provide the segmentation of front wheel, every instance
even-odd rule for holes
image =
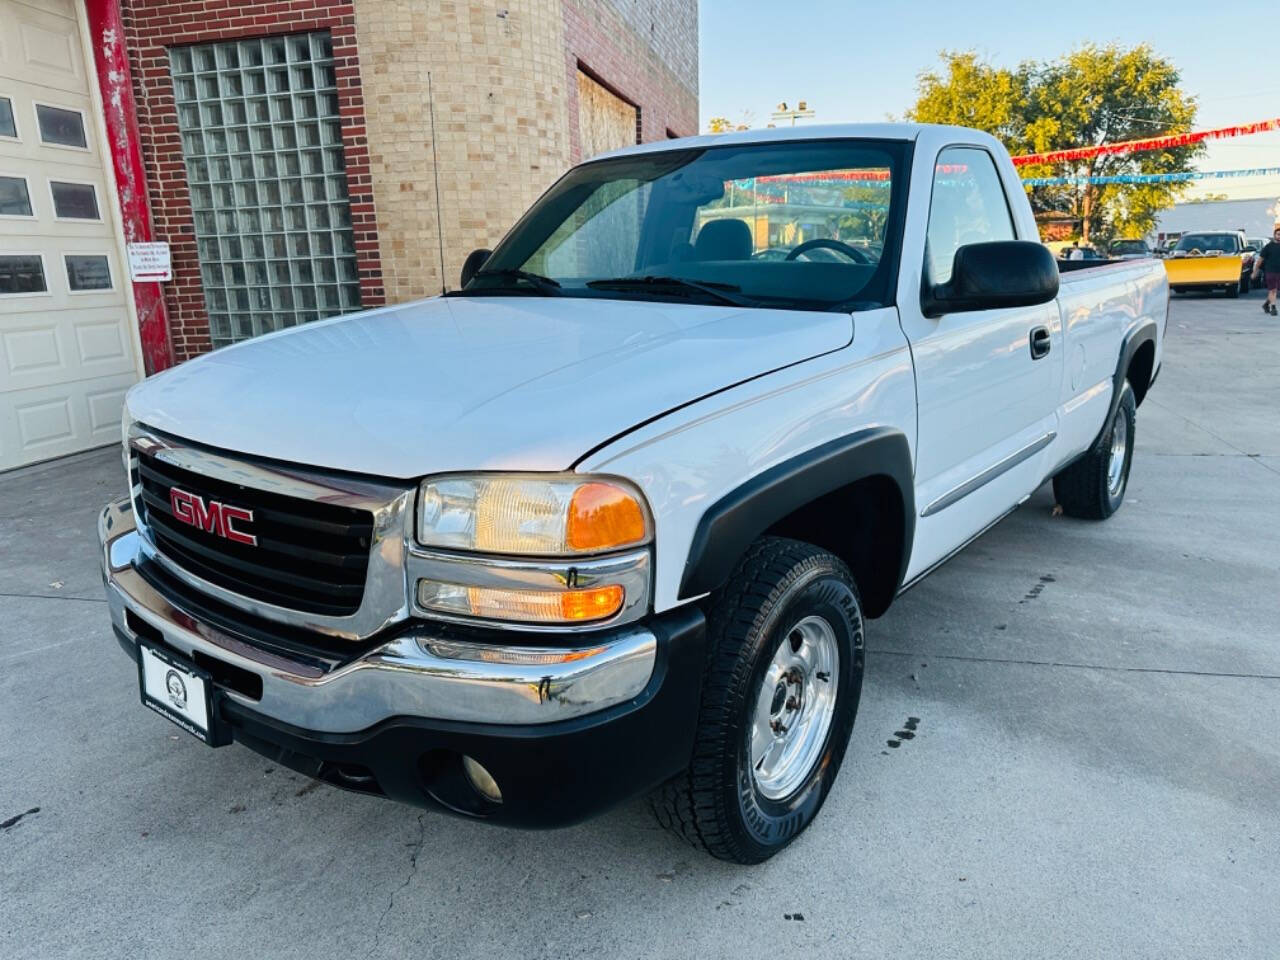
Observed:
[[[1136,400],[1131,386],[1126,379],[1121,388],[1120,401],[1105,434],[1098,445],[1053,477],[1054,495],[1066,515],[1083,519],[1106,519],[1118,510],[1125,496],[1134,447],[1136,420]]]
[[[692,760],[688,769],[657,789],[650,804],[661,825],[720,859],[747,864],[761,863],[790,844],[816,817],[839,771],[857,711],[864,670],[863,620],[857,587],[847,567],[835,555],[799,541],[766,536],[752,546],[708,611],[709,657]]]
[[[1225,289],[1226,294],[1228,298],[1238,298],[1240,291],[1240,287],[1238,283],[1234,283],[1227,286]]]

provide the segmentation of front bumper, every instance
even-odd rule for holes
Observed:
[[[566,635],[567,646],[549,646],[556,638],[540,634],[528,645],[516,645],[510,632],[488,634],[415,621],[402,624],[364,644],[344,644],[325,637],[318,653],[291,645],[289,637],[182,590],[150,559],[126,498],[105,507],[99,519],[103,574],[113,626],[121,646],[136,659],[139,638],[170,648],[208,670],[214,677],[214,707],[236,740],[292,768],[334,784],[417,804],[524,826],[554,826],[575,822],[662,781],[686,765],[691,754],[703,665],[704,625],[701,611],[690,606],[598,636]],[[484,765],[503,791],[500,805],[483,798],[462,773],[464,755]]]

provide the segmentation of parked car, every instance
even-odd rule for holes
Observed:
[[[563,175],[496,247],[467,257],[462,288],[444,296],[325,320],[219,350],[137,384],[127,396],[123,428],[129,495],[105,507],[98,526],[110,617],[120,646],[137,664],[142,703],[211,746],[236,742],[329,784],[496,823],[544,827],[574,822],[646,792],[660,823],[722,859],[752,864],[778,853],[815,819],[842,766],[863,687],[869,619],[1020,505],[1048,478],[1067,516],[1103,520],[1122,507],[1133,457],[1136,414],[1158,374],[1169,299],[1163,267],[1142,261],[1085,266],[1059,278],[1006,149],[986,133],[943,126],[870,125],[744,132],[638,146],[590,160]],[[842,233],[794,244],[782,260],[757,259],[768,203],[748,221],[702,216],[725,205],[726,184],[805,199],[814,228]],[[806,248],[847,251],[845,261],[806,260]],[[121,765],[142,763],[140,742],[118,747]],[[210,777],[210,767],[191,754],[188,776]]]
[[[1246,238],[1246,246],[1253,254],[1253,258],[1248,262],[1247,268],[1251,276],[1251,285],[1253,289],[1260,289],[1266,281],[1260,272],[1257,277],[1252,277],[1252,271],[1258,256],[1261,252],[1262,248],[1269,242],[1269,238],[1258,238]]]
[[[1113,241],[1108,248],[1108,256],[1112,259],[1128,260],[1149,258],[1153,255],[1151,250],[1145,241],[1141,239],[1126,238]]]
[[[1250,290],[1250,274],[1252,266],[1252,254],[1246,247],[1244,234],[1239,231],[1208,231],[1182,234],[1164,263],[1168,272],[1171,290],[1177,294],[1195,289],[1222,290],[1231,298]]]

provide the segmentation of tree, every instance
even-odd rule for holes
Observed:
[[[1103,47],[1088,45],[1047,63],[1025,62],[1012,69],[993,67],[970,52],[943,52],[941,69],[920,74],[917,103],[907,115],[916,122],[955,123],[984,129],[1001,139],[1012,153],[1035,153],[1154,137],[1191,131],[1196,111],[1196,101],[1179,88],[1180,77],[1174,65],[1144,45],[1126,49],[1113,44]],[[1070,217],[1080,222],[1082,240],[1103,240],[1119,235],[1138,236],[1152,230],[1157,212],[1170,206],[1188,188],[1185,183],[1131,184],[1100,184],[1085,182],[1028,189],[1035,212]],[[1203,147],[1198,145],[1121,155],[1110,155],[1053,165],[1024,166],[1020,171],[1027,177],[1062,176],[1080,178],[1141,173],[1178,173],[1191,171]]]

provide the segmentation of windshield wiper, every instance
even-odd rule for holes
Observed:
[[[561,284],[553,279],[536,273],[514,268],[503,268],[492,270],[480,270],[475,274],[475,278],[490,278],[517,280],[523,280],[535,287],[538,291],[548,295],[561,295]]]
[[[735,295],[742,290],[738,285],[707,281],[697,281],[671,276],[643,275],[596,280],[587,282],[586,286],[593,289],[618,290],[656,290],[697,292],[723,303],[740,306],[758,306],[759,302],[749,297]]]

